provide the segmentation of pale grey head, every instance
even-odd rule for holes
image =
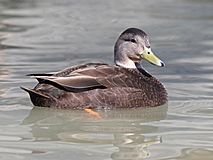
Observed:
[[[126,68],[136,68],[135,63],[139,63],[142,59],[144,59],[151,63],[162,67],[166,65],[160,60],[160,59],[155,56],[151,49],[149,41],[147,34],[143,31],[139,29],[135,28],[129,28],[122,33],[121,34],[116,42],[114,49],[114,61],[116,65]]]

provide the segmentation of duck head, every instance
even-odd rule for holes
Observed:
[[[147,34],[143,31],[139,29],[135,28],[129,28],[122,33],[121,34],[115,44],[114,51],[114,61],[116,65],[126,68],[136,68],[136,64],[135,66],[136,62],[137,64],[143,59],[153,64],[162,67],[166,65],[152,52]]]

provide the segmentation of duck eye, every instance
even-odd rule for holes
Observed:
[[[134,39],[130,39],[131,42],[136,43],[136,40]]]

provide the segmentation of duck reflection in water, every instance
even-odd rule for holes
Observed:
[[[5,36],[6,35],[2,34],[0,36],[0,66],[1,64],[0,71],[0,82],[1,80],[3,81],[7,80],[10,76],[11,75],[11,71],[8,67],[4,62],[5,54],[2,49],[4,49],[5,46],[2,44],[2,41],[5,40]],[[3,84],[0,84],[0,97],[4,97],[5,95],[5,90],[7,89],[4,89]]]
[[[79,110],[70,110],[43,108],[36,107],[32,109],[32,110],[28,117],[23,121],[23,125],[30,125],[32,129],[32,133],[34,141],[59,141],[65,143],[69,143],[73,145],[77,144],[104,145],[110,144],[117,148],[116,150],[112,149],[111,158],[115,160],[128,160],[126,159],[136,160],[143,159],[150,156],[150,151],[148,150],[148,146],[155,144],[161,143],[161,137],[157,135],[155,136],[144,136],[144,134],[152,133],[157,131],[158,127],[147,124],[147,122],[157,121],[165,119],[167,111],[168,105],[167,104],[157,107],[141,108],[129,110],[125,109],[120,109],[108,111],[100,111],[101,119],[94,119],[94,117],[91,117],[83,111]]]

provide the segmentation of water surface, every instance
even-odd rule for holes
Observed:
[[[213,52],[213,2],[209,0],[198,1],[194,0],[164,0],[142,1],[138,0],[132,1],[127,0],[109,1],[87,0],[74,1],[64,0],[60,1],[52,0],[0,0],[0,159],[4,160],[17,159],[36,160],[59,159],[97,160],[101,159],[128,160],[150,159],[168,160],[172,159],[183,160],[210,160],[213,156],[213,123],[212,119],[213,111],[212,88],[213,76],[212,72]],[[34,108],[30,102],[27,94],[20,90],[19,86],[34,87],[35,81],[24,76],[29,73],[40,73],[56,71],[72,65],[94,61],[113,63],[113,46],[119,34],[128,27],[136,27],[144,29],[150,36],[152,48],[156,53],[166,64],[166,68],[158,68],[145,62],[143,64],[148,71],[159,78],[167,88],[169,95],[169,101],[167,105],[151,108],[127,110],[120,110],[101,112],[102,119],[94,119],[82,111],[68,111],[44,108]]]

